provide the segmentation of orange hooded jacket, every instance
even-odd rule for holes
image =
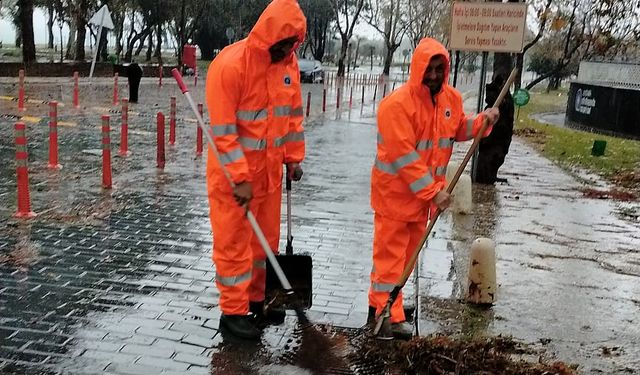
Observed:
[[[421,40],[414,53],[411,61],[409,81],[381,101],[378,113],[378,136],[376,160],[372,169],[371,190],[371,198],[372,208],[379,214],[396,220],[411,222],[427,220],[432,198],[446,186],[446,168],[452,153],[454,141],[465,141],[473,138],[482,127],[482,115],[471,118],[466,117],[463,111],[463,101],[459,92],[447,84],[449,72],[447,68],[441,91],[432,98],[429,88],[422,83],[426,69],[432,57],[438,55],[444,56],[448,68],[450,62],[448,53],[442,44],[431,38],[426,38]]]
[[[221,156],[221,161],[230,173],[234,182],[253,182],[253,196],[262,196],[281,187],[283,163],[302,161],[305,153],[304,134],[302,124],[303,114],[297,58],[293,52],[281,62],[272,65],[269,48],[280,40],[296,37],[298,42],[294,49],[303,42],[306,31],[306,20],[296,0],[274,0],[266,8],[251,31],[248,37],[223,49],[211,64],[207,74],[206,97],[210,117],[211,129],[216,146]],[[230,193],[231,189],[213,153],[209,150],[207,169],[208,192],[210,196],[216,191]]]

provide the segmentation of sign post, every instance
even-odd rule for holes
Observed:
[[[455,1],[452,7],[451,29],[449,37],[451,50],[460,51],[483,51],[481,75],[479,82],[477,112],[482,112],[486,75],[486,64],[488,52],[507,53],[521,53],[524,45],[524,37],[526,30],[527,3],[519,3],[469,2]],[[476,180],[478,150],[472,160],[472,181]]]
[[[100,46],[102,31],[103,27],[109,29],[113,29],[114,25],[107,5],[105,3],[87,23],[97,25],[99,26],[98,30],[96,47],[90,70],[89,80],[91,80],[94,70],[95,64]]]

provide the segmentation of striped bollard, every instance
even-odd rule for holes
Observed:
[[[327,90],[325,87],[323,90],[322,108],[323,113],[326,112],[326,98]]]
[[[110,132],[110,127],[109,122],[110,118],[109,115],[102,115],[102,182],[102,187],[105,189],[112,189],[112,180],[111,157]]]
[[[79,75],[77,71],[76,70],[73,74],[74,85],[73,94],[73,102],[74,108],[78,109],[80,108],[79,101]]]
[[[353,86],[351,86],[350,89],[349,107],[350,108],[352,107],[353,99]]]
[[[119,155],[125,157],[131,154],[128,150],[128,99],[123,97],[122,101],[121,120],[121,135],[120,144]]]
[[[24,85],[25,73],[23,69],[19,69],[19,82],[18,103],[18,110],[21,111],[25,111],[25,104],[24,106],[25,98],[25,92]]]
[[[176,97],[172,95],[171,99],[170,110],[170,119],[169,138],[169,142],[170,146],[175,144],[176,130]]]
[[[115,72],[114,77],[113,98],[113,105],[117,105],[118,103],[118,80],[119,74]]]
[[[306,117],[309,117],[310,111],[311,96],[311,92],[309,91],[307,96],[306,111]]]
[[[48,169],[59,169],[62,167],[58,162],[58,147],[57,124],[57,101],[51,101],[49,104],[49,156]]]
[[[202,128],[196,124],[197,133],[196,136],[196,157],[198,157],[202,155],[203,151],[203,137]],[[202,103],[198,103],[197,108],[198,106],[198,111],[201,117],[204,119],[203,114],[203,105]]]
[[[17,122],[15,125],[16,162],[17,188],[17,211],[13,216],[20,218],[31,218],[37,216],[31,209],[28,175],[28,164],[27,166],[28,157],[26,137],[26,127],[24,122]]]
[[[165,117],[162,112],[158,112],[157,117],[157,168],[164,169],[165,165],[165,150],[164,146],[165,124]]]

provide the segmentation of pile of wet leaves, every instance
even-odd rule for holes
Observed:
[[[473,339],[463,338],[458,339],[448,336],[434,335],[423,337],[417,337],[409,341],[394,341],[386,342],[372,338],[366,341],[362,349],[357,355],[363,356],[372,361],[383,361],[388,372],[392,374],[471,374],[532,375],[570,375],[575,374],[575,366],[569,366],[562,362],[544,363],[539,356],[537,362],[529,362],[522,358],[526,356],[531,357],[535,354],[522,344],[510,338],[501,336],[488,338],[477,338]]]

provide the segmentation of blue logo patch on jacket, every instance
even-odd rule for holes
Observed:
[[[289,86],[291,83],[291,79],[289,75],[285,75],[284,80],[284,82],[285,86]]]

